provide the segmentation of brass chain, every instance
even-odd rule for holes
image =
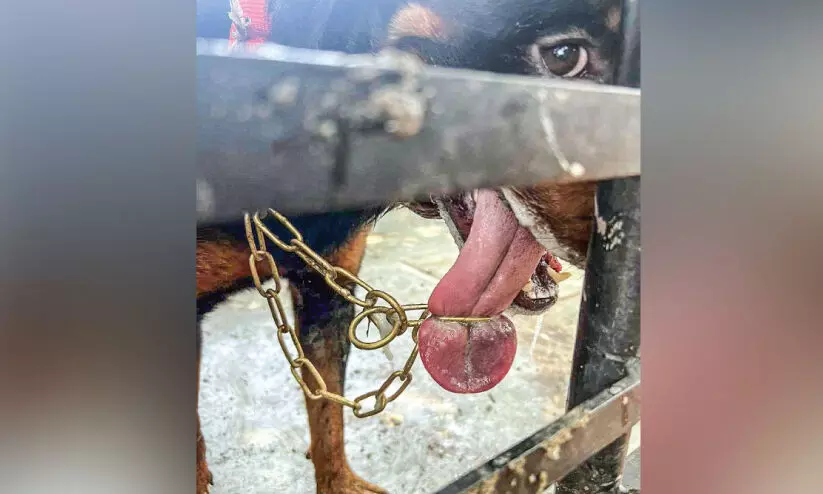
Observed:
[[[303,236],[283,215],[269,208],[267,214],[272,216],[292,234],[293,238],[287,243],[275,235],[264,223],[259,213],[244,215],[246,236],[251,250],[249,265],[255,287],[266,300],[277,328],[277,339],[290,365],[291,373],[307,397],[312,400],[326,399],[352,409],[355,416],[361,418],[372,416],[382,411],[404,391],[412,381],[411,369],[418,355],[418,331],[420,326],[430,315],[425,304],[401,305],[388,293],[375,289],[357,276],[342,268],[333,266],[303,242]],[[341,395],[329,392],[325,382],[315,366],[305,355],[295,329],[288,323],[280,297],[282,285],[274,258],[267,250],[266,238],[281,250],[297,255],[311,268],[323,276],[326,283],[339,295],[349,302],[364,309],[353,318],[348,328],[348,338],[355,347],[365,350],[381,349],[410,328],[414,346],[402,369],[392,372],[377,389],[361,395],[351,400]],[[375,318],[381,313],[392,326],[390,331],[376,342],[366,342],[357,337],[356,328],[367,317],[377,326]],[[265,262],[271,271],[275,287],[264,289],[258,270],[258,263]],[[489,319],[481,317],[441,317],[442,321],[479,322]],[[302,367],[312,376],[317,384],[317,389],[311,390],[299,372]],[[360,286],[367,294],[361,299],[343,284]],[[363,402],[374,397],[375,403],[373,410],[364,410]],[[407,313],[413,311],[424,311],[417,319],[410,319]],[[395,390],[387,395],[389,389],[399,379],[399,384]],[[289,349],[286,340],[287,334],[295,350]],[[388,306],[376,305],[382,299]]]

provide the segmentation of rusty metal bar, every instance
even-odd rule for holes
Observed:
[[[596,195],[596,227],[593,233],[588,255],[583,296],[567,406],[571,408],[607,388],[627,374],[626,362],[639,355],[640,335],[640,277],[641,261],[640,208],[640,177],[600,181]],[[622,484],[623,469],[630,436],[629,431],[589,459],[556,485],[556,494],[591,494],[624,492]],[[623,47],[620,62],[615,73],[615,80],[623,86],[640,87],[640,35],[639,0],[624,0],[622,14]]]
[[[197,204],[199,221],[204,223],[236,218],[244,210],[275,207],[288,215],[346,209],[481,187],[530,184],[548,180],[596,180],[640,174],[640,90],[604,85],[422,66],[408,55],[357,56],[267,45],[254,52],[230,53],[225,41],[200,39],[198,43],[198,161]]]
[[[627,364],[638,357],[640,341],[640,209],[639,205],[640,177],[609,181],[598,184],[595,226],[588,254],[579,323],[573,360],[567,407],[571,409],[612,386],[629,373]],[[606,447],[557,484],[557,494],[594,494],[618,492],[629,435],[627,433]]]
[[[451,484],[439,490],[436,494],[479,494],[494,493],[531,494],[542,493],[546,488],[572,471],[588,458],[629,431],[639,421],[641,397],[639,360],[629,365],[629,373],[624,379],[576,407],[557,420],[481,466],[467,473]]]

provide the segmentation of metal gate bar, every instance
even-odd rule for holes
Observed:
[[[636,89],[577,82],[423,66],[406,55],[357,56],[268,45],[254,52],[229,52],[225,41],[198,39],[197,71],[198,143],[197,157],[199,222],[205,223],[237,218],[243,211],[273,207],[288,215],[354,208],[484,187],[532,184],[543,181],[599,180],[640,174],[640,92]]]
[[[626,377],[610,388],[585,401],[563,416],[524,440],[475,469],[465,474],[449,485],[439,490],[436,494],[474,494],[491,493],[534,494],[543,492],[547,487],[571,472],[587,459],[626,433],[639,421],[641,397],[639,361],[634,361],[627,367],[629,371]]]
[[[253,53],[229,53],[224,42],[198,40],[198,223],[237,219],[243,211],[271,207],[293,214],[338,210],[476,188],[553,181],[598,180],[596,223],[590,246],[566,415],[482,466],[461,477],[437,493],[484,492],[538,493],[554,482],[559,494],[618,492],[629,431],[639,418],[640,171],[640,91],[636,89],[424,67],[396,55],[373,57],[324,53],[269,45]],[[635,0],[626,0],[623,12],[624,48],[615,79],[622,86],[639,87],[639,26]]]
[[[618,492],[630,429],[640,418],[640,378],[639,355],[640,333],[640,177],[602,182],[598,185],[596,223],[588,253],[579,324],[574,353],[568,399],[569,412],[535,434],[441,489],[436,494],[487,493],[537,494],[551,484],[557,482],[557,494],[593,494]]]
[[[639,201],[640,181],[639,177],[605,182],[598,185],[597,198],[596,228],[589,248],[579,323],[573,360],[567,408],[572,409],[599,393],[611,388],[628,374],[627,363],[639,356],[640,334],[640,213]],[[577,470],[557,484],[557,494],[616,492],[622,475],[622,468],[629,437],[628,432],[586,462]]]
[[[576,437],[567,425],[576,418],[579,409],[610,394],[623,393],[628,382],[639,391],[640,295],[640,177],[600,181],[596,193],[595,226],[590,243],[567,405],[569,412],[554,423],[485,465],[465,475],[438,493],[445,494],[492,492],[519,494],[543,492],[546,486],[556,481],[556,494],[594,494],[626,492],[621,485],[623,467],[630,434],[630,426],[617,435],[596,434],[580,440],[584,444],[547,460],[549,450],[558,436],[553,435],[536,443],[534,439],[564,424],[559,439]],[[622,13],[623,46],[621,60],[615,71],[615,82],[628,87],[640,87],[640,27],[637,0],[625,0]],[[625,406],[622,424],[630,423],[629,416],[636,411],[639,420],[639,400],[636,409],[628,409],[634,403],[625,395],[619,399]],[[596,421],[586,425],[598,431],[608,427]],[[579,467],[564,469],[557,466],[571,464]]]
[[[596,227],[593,233],[587,260],[586,276],[567,405],[569,409],[593,395],[611,386],[628,373],[626,362],[639,356],[640,336],[640,285],[641,279],[640,176],[631,178],[599,182],[596,197]],[[556,485],[556,494],[564,494],[622,492],[622,474],[630,436],[630,431],[595,455]],[[620,61],[615,71],[615,81],[620,85],[639,88],[641,74],[639,0],[623,0],[621,24],[623,43]]]

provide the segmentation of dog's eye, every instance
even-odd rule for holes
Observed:
[[[583,44],[564,42],[548,46],[535,45],[534,50],[536,51],[537,61],[545,71],[552,75],[557,77],[570,78],[576,77],[584,73],[589,64],[589,51]]]

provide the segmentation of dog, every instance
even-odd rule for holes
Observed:
[[[357,53],[396,49],[414,54],[427,64],[504,73],[586,80],[595,83],[609,83],[621,48],[621,2],[613,0],[422,0],[416,3],[397,0],[260,0],[198,0],[198,36],[253,43],[270,41],[293,46]],[[579,182],[481,190],[401,204],[424,218],[444,220],[461,251],[457,261],[433,291],[428,305],[434,315],[469,316],[495,316],[504,309],[524,313],[541,313],[557,301],[556,256],[582,269],[592,227],[596,183]],[[355,308],[333,292],[322,278],[294,256],[273,250],[281,275],[290,280],[301,344],[331,392],[342,394],[349,344],[345,333]],[[198,228],[196,248],[197,335],[198,355],[202,346],[200,324],[207,314],[230,295],[253,286],[248,264],[250,252],[241,218],[237,222]],[[349,468],[344,449],[343,411],[340,405],[324,400],[306,400],[317,492],[322,494],[381,493],[386,491],[363,480]],[[370,227],[379,216],[396,204],[371,209],[302,216],[291,219],[307,243],[331,263],[356,274],[360,267]],[[424,352],[425,334],[448,330],[433,323],[420,331],[421,361],[440,385],[454,392],[479,392],[503,377],[499,368],[475,370],[474,376],[448,366],[433,343]],[[198,416],[197,445],[197,494],[206,493],[211,482]],[[477,348],[508,357],[493,338]],[[471,336],[453,330],[452,349]],[[316,382],[308,372],[302,375],[311,389]],[[287,231],[273,227],[276,233],[288,237]]]

